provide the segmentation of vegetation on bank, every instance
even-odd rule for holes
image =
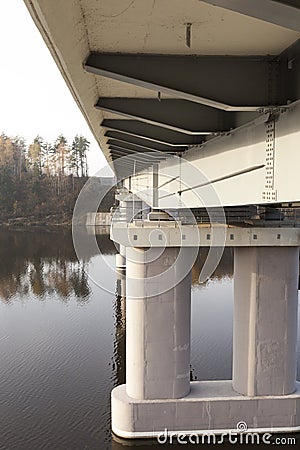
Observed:
[[[59,135],[54,143],[45,142],[41,136],[37,136],[31,144],[27,146],[24,140],[18,136],[10,137],[2,133],[0,137],[0,225],[34,225],[39,224],[46,225],[69,224],[71,220],[74,206],[79,193],[88,179],[87,153],[89,149],[90,143],[85,137],[77,135],[70,145],[64,135]],[[113,198],[108,198],[106,204],[102,205],[103,209],[109,210]]]

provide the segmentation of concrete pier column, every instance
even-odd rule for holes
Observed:
[[[126,392],[129,397],[140,400],[147,399],[174,399],[186,396],[190,390],[190,341],[191,287],[191,273],[188,265],[191,248],[183,249],[171,247],[165,249],[157,248],[127,248],[127,264],[126,287],[127,291],[126,306]],[[182,258],[177,258],[180,251]]]
[[[126,289],[126,248],[123,244],[118,244],[119,253],[116,254],[116,258],[117,290],[117,295],[124,300],[124,304],[125,306]],[[124,308],[124,319],[125,317],[125,307]]]
[[[117,270],[116,285],[116,293],[119,298],[122,299],[123,304],[124,316],[124,325],[125,323],[125,309],[126,289],[126,272],[123,270]]]
[[[121,244],[117,247],[119,247],[119,253],[116,254],[116,267],[117,271],[120,271],[125,273],[126,269],[126,247],[123,245]]]
[[[234,272],[234,331],[233,354],[233,388],[242,395],[255,396],[287,395],[296,391],[296,353],[297,331],[297,311],[299,256],[299,247],[240,247],[235,249]]]

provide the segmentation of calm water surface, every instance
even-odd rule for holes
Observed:
[[[153,441],[125,442],[111,436],[110,425],[110,393],[113,387],[125,381],[125,347],[124,300],[120,295],[120,282],[106,264],[115,265],[115,249],[107,235],[98,236],[99,245],[105,256],[105,261],[87,248],[85,260],[77,261],[70,232],[31,231],[0,231],[0,450],[42,449],[69,450],[99,449],[125,450],[131,445],[140,450],[147,448],[157,449],[163,447]],[[226,251],[219,267],[210,281],[200,287],[197,282],[204,251],[193,268],[192,307],[192,360],[191,379],[230,379],[232,362],[233,260],[231,251]],[[105,291],[92,281],[96,272],[98,279],[105,279]],[[300,373],[298,356],[298,379]],[[183,448],[173,445],[172,449]]]

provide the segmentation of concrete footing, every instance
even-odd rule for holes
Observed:
[[[126,438],[151,438],[160,436],[164,432],[182,434],[201,434],[210,433],[218,434],[242,431],[246,428],[248,432],[272,433],[285,432],[300,432],[300,383],[296,382],[296,391],[292,394],[284,396],[250,397],[241,395],[232,389],[232,381],[203,381],[201,382],[192,382],[190,393],[182,399],[173,399],[137,400],[127,396],[125,385],[118,386],[112,392],[112,430],[116,435]]]

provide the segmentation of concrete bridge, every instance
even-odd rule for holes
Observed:
[[[24,0],[68,86],[108,161],[112,165],[119,182],[120,220],[114,220],[110,236],[121,248],[116,264],[120,271],[126,270],[126,383],[112,391],[112,429],[119,436],[131,438],[158,436],[161,431],[184,433],[226,432],[236,429],[238,422],[246,422],[249,431],[300,431],[300,385],[296,380],[296,350],[300,229],[293,226],[228,226],[223,208],[255,205],[272,208],[292,207],[300,198],[300,6],[298,0],[101,0]],[[231,246],[235,248],[233,381],[190,382],[190,308],[191,268],[199,246],[210,247],[209,257],[200,276],[207,278],[217,265],[221,247]],[[206,207],[211,224],[198,226],[192,210]]]

